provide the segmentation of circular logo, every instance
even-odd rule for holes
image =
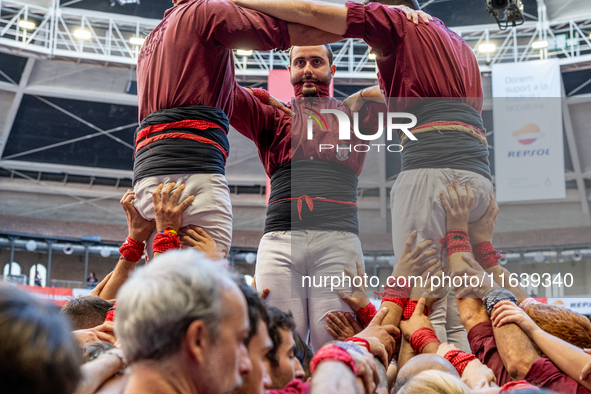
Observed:
[[[340,161],[344,161],[348,159],[350,157],[351,151],[351,146],[346,144],[339,144],[338,146],[337,144],[337,149],[335,150],[335,154],[336,158]]]

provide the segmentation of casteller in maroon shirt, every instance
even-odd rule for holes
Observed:
[[[443,22],[436,18],[427,25],[423,24],[416,25],[409,23],[403,11],[373,2],[366,5],[348,1],[346,5],[348,9],[346,38],[362,38],[375,51],[380,52],[376,59],[379,71],[378,75],[379,85],[387,97],[396,99],[395,106],[389,108],[401,111],[420,103],[419,98],[467,98],[466,102],[478,111],[482,112],[482,100],[477,99],[483,97],[480,72],[476,57],[467,43],[458,35],[445,26]]]
[[[491,321],[486,321],[478,324],[472,328],[468,334],[468,339],[473,352],[479,360],[493,371],[497,379],[497,383],[501,386],[512,381],[510,376],[504,365],[497,348],[493,333],[492,325]],[[527,382],[538,387],[549,389],[560,393],[571,394],[587,394],[591,392],[569,376],[561,371],[548,358],[540,358],[531,365],[530,369],[524,378]]]
[[[276,48],[283,50],[288,49],[291,45],[286,23],[255,11],[241,8],[226,0],[188,0],[179,2],[176,7],[167,10],[163,19],[147,38],[141,50],[138,61],[137,75],[140,122],[151,113],[158,110],[197,105],[202,105],[221,109],[227,117],[231,117],[234,101],[234,66],[232,49],[272,50]]]

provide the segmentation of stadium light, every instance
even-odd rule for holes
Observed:
[[[479,51],[482,53],[491,53],[495,51],[496,49],[496,45],[494,44],[489,43],[487,44],[481,44],[479,47]]]
[[[242,50],[238,49],[237,51],[237,55],[240,56],[252,56],[253,52],[252,50]]]
[[[91,38],[91,34],[90,32],[86,30],[79,29],[74,31],[74,37],[81,39],[87,40]]]
[[[547,48],[548,46],[548,41],[544,41],[546,40],[542,41],[537,41],[533,43],[532,44],[532,48],[535,49],[540,49]]]
[[[20,20],[18,24],[19,26],[20,27],[24,29],[33,29],[37,26],[32,22],[24,20]]]
[[[140,46],[144,44],[145,40],[146,39],[135,37],[130,38],[130,40],[131,44]]]

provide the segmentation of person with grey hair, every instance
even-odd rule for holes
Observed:
[[[139,393],[196,392],[203,394],[229,393],[241,385],[241,375],[249,372],[252,366],[244,343],[250,332],[246,301],[240,290],[226,272],[194,250],[168,252],[158,257],[144,268],[138,269],[119,291],[115,330],[127,359],[131,366],[131,373],[125,393]]]

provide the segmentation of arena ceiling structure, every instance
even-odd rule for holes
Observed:
[[[133,133],[138,121],[135,75],[135,64],[143,39],[158,23],[163,13],[172,4],[165,0],[0,0],[0,233],[50,235],[77,238],[81,235],[100,236],[104,242],[115,242],[125,238],[125,216],[119,205],[120,198],[131,185],[133,158]],[[485,9],[485,0],[420,0],[423,10],[441,19],[473,48],[481,67],[485,97],[491,97],[491,64],[558,58],[561,65],[566,103],[564,107],[565,161],[567,188],[567,199],[506,204],[502,204],[498,231],[510,244],[517,238],[527,247],[535,245],[538,229],[578,232],[591,226],[589,207],[591,181],[591,2],[587,0],[523,0],[526,23],[502,32]],[[227,163],[227,179],[231,185],[236,247],[245,250],[256,249],[264,225],[266,177],[254,145],[234,130],[230,134],[231,153]],[[389,240],[389,190],[400,167],[395,158],[376,156],[366,163],[360,187],[359,203],[362,233],[379,235],[365,238],[364,250],[386,253]],[[332,45],[336,62],[335,97],[344,96],[376,83],[376,67],[367,45],[360,40],[350,39]],[[287,53],[273,51],[245,53],[235,51],[236,78],[243,85],[265,87],[269,70],[287,67]],[[492,115],[489,105],[484,112],[490,146],[494,149]],[[546,41],[546,48],[537,49],[531,44]],[[64,231],[64,222],[78,224]],[[514,232],[521,232],[524,237],[514,237]]]

